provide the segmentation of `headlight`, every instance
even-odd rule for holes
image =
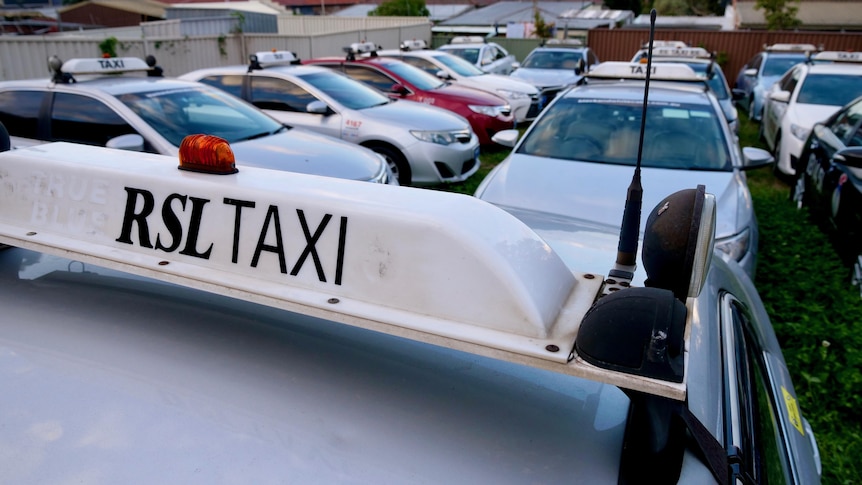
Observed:
[[[449,145],[458,142],[458,138],[459,132],[439,131],[425,131],[411,130],[410,132],[413,136],[422,141],[444,145]]]
[[[790,130],[794,137],[802,141],[807,140],[811,130],[805,127],[792,123],[790,125]]]
[[[502,114],[507,113],[511,110],[509,106],[497,106],[475,105],[468,105],[469,108],[474,112],[492,117],[496,117]]]
[[[719,250],[727,258],[739,261],[747,252],[750,242],[750,230],[747,228],[736,235],[720,239],[716,239],[715,244],[715,248]]]
[[[526,99],[531,96],[527,93],[521,92],[504,89],[496,89],[497,93],[501,95],[502,97],[510,99]]]

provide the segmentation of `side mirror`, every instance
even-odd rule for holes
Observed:
[[[449,80],[452,78],[449,73],[443,70],[439,70],[435,73],[438,78],[445,80]]]
[[[774,100],[774,101],[786,103],[789,102],[790,96],[791,95],[789,91],[779,90],[780,91],[771,92],[769,95],[770,99]]]
[[[410,92],[405,86],[396,83],[390,88],[390,92],[391,92],[399,96],[405,96],[409,94]]]
[[[135,134],[127,134],[109,139],[106,144],[107,148],[135,151],[143,151],[144,147],[144,139],[141,135]]]
[[[329,108],[327,104],[320,100],[316,100],[309,103],[306,107],[306,111],[309,113],[326,115],[329,114]]]
[[[582,58],[578,60],[578,64],[575,69],[574,71],[576,75],[580,75],[588,70],[585,62],[583,58]]]
[[[774,158],[772,154],[766,150],[754,147],[745,147],[742,149],[743,157],[743,164],[742,169],[746,170],[764,167],[774,163]]]
[[[746,69],[743,71],[743,75],[749,77],[756,77],[757,75],[757,69],[755,68],[748,68],[750,69]]]
[[[850,147],[838,151],[833,157],[834,162],[850,167],[857,168],[862,168],[862,147]]]
[[[512,65],[513,70],[515,70],[521,67],[521,64],[518,62],[513,62]]]
[[[492,141],[503,146],[511,148],[514,147],[517,142],[520,135],[519,130],[515,129],[510,129],[506,130],[503,130],[496,133],[492,136]]]

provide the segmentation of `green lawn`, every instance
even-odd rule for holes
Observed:
[[[760,228],[759,259],[755,282],[782,346],[795,386],[803,413],[814,429],[823,462],[823,484],[847,484],[862,483],[862,349],[862,301],[858,287],[850,285],[850,268],[839,259],[828,237],[811,219],[807,210],[799,210],[789,201],[789,186],[775,176],[770,167],[747,172]],[[483,150],[481,170],[465,183],[446,185],[440,189],[472,194],[483,177],[508,154],[508,150]],[[742,116],[740,138],[742,146],[764,146],[758,139],[758,127]]]

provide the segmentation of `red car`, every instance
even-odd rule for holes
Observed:
[[[467,119],[482,145],[492,144],[491,137],[496,132],[514,127],[514,118],[508,102],[503,98],[487,92],[448,83],[409,64],[393,58],[377,57],[372,51],[367,57],[359,57],[355,55],[362,48],[354,46],[350,51],[346,59],[328,58],[305,60],[303,64],[319,64],[339,71],[352,78],[366,83],[386,93],[391,97],[405,99],[425,103],[452,111]]]

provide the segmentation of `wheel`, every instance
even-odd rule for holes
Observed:
[[[403,155],[396,149],[392,147],[383,145],[375,145],[368,147],[384,157],[391,171],[399,183],[399,185],[407,186],[411,184],[412,173],[409,164]]]

